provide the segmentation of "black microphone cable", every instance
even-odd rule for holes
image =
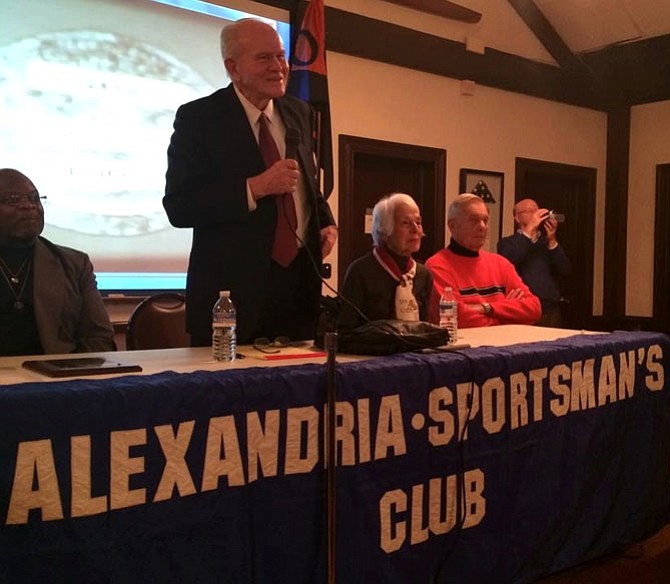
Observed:
[[[285,206],[281,204],[281,211],[294,236],[307,253],[313,269],[322,284],[335,294],[335,298],[344,302],[353,309],[363,320],[367,324],[386,334],[395,338],[413,350],[429,350],[433,352],[455,352],[460,349],[468,348],[467,346],[449,347],[448,345],[443,347],[435,347],[409,339],[400,334],[387,325],[373,321],[366,316],[353,302],[331,286],[322,275],[320,267],[307,243],[302,239],[287,219]],[[301,131],[295,127],[287,127],[285,134],[285,158],[292,158],[298,160],[300,168],[298,149],[302,136]],[[315,199],[313,207],[314,218],[316,222],[317,233],[320,233],[320,225],[316,200],[317,194],[313,193]]]
[[[329,290],[334,293],[336,298],[344,302],[349,306],[368,324],[387,334],[401,340],[404,344],[429,353],[449,353],[458,355],[464,358],[469,366],[469,378],[472,384],[472,390],[463,426],[458,433],[456,447],[457,451],[456,516],[455,531],[452,536],[454,541],[446,550],[433,580],[436,584],[440,582],[444,571],[456,548],[466,517],[466,486],[465,481],[466,463],[464,449],[465,438],[472,414],[476,388],[481,387],[481,383],[477,383],[475,361],[462,349],[468,349],[469,345],[450,347],[428,347],[407,339],[393,330],[368,318],[355,303],[338,291],[323,277],[319,264],[308,245],[298,234],[296,230],[290,227],[296,239],[305,250],[315,274],[323,285]],[[297,147],[301,138],[301,132],[295,128],[287,128],[286,135],[286,158],[297,158]],[[317,227],[317,233],[320,233],[320,225],[316,203],[313,210]],[[281,205],[282,213],[286,214],[285,205]]]
[[[337,290],[322,276],[320,268],[311,250],[304,240],[292,229],[295,236],[305,250],[314,271],[321,283],[334,293],[336,297],[347,304],[368,324],[400,340],[405,344],[423,352],[434,353],[449,353],[461,356],[468,362],[472,390],[463,426],[458,433],[456,447],[457,452],[456,485],[456,519],[455,530],[452,536],[453,540],[450,546],[446,549],[433,580],[436,584],[440,582],[445,569],[455,550],[466,518],[466,486],[465,482],[466,460],[464,449],[467,430],[471,420],[476,388],[482,386],[477,381],[475,362],[463,349],[469,349],[469,345],[454,347],[429,347],[413,342],[394,331],[370,319],[361,311],[357,305]],[[285,213],[284,205],[281,210]]]

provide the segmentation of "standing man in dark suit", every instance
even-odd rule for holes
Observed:
[[[318,187],[312,149],[311,115],[308,104],[285,94],[288,68],[281,39],[272,27],[255,19],[243,19],[222,29],[221,48],[224,64],[233,84],[206,97],[179,107],[168,154],[164,207],[173,226],[194,229],[187,281],[187,327],[194,347],[211,344],[211,310],[220,290],[229,289],[237,309],[238,343],[250,343],[256,338],[283,335],[295,340],[314,338],[321,285],[319,275],[322,259],[329,254],[338,236],[333,217]],[[279,250],[280,232],[288,233],[294,251]],[[276,147],[274,162],[268,154],[267,129]]]
[[[0,355],[24,355],[112,351],[116,349],[113,337],[114,333],[97,287],[92,265],[87,255],[80,251],[57,245],[40,236],[44,226],[44,210],[41,196],[30,179],[15,169],[0,169]]]

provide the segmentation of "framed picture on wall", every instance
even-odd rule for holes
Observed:
[[[488,239],[485,249],[495,254],[498,240],[502,237],[502,221],[504,182],[504,173],[500,172],[463,168],[460,170],[459,193],[472,193],[481,197],[489,209],[489,226]]]

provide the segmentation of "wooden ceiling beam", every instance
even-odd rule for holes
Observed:
[[[481,20],[482,14],[478,12],[449,1],[450,0],[385,0],[388,2],[410,8],[442,17],[468,23],[477,23]]]
[[[622,104],[634,105],[670,99],[670,35],[610,48],[582,55],[584,64],[591,74],[541,63],[488,48],[485,55],[476,54],[465,50],[464,44],[326,6],[326,48],[330,51],[458,79],[469,79],[486,86],[603,111]],[[303,0],[263,0],[263,2],[290,9],[296,29],[308,3]]]
[[[488,48],[484,56],[468,51],[463,43],[419,32],[403,27],[326,6],[326,46],[327,50],[457,79],[468,79],[487,86],[601,110],[600,98],[592,82],[584,83],[585,76],[556,66],[537,62]]]
[[[534,0],[507,0],[534,34],[556,61],[560,67],[578,71],[586,69],[581,61],[570,49],[556,31],[535,3]]]

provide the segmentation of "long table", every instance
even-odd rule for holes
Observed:
[[[591,334],[534,327],[499,327],[461,331],[471,349],[443,354],[407,354],[374,359],[340,356],[337,368],[337,576],[342,583],[475,582],[524,583],[650,535],[670,521],[670,453],[668,365],[669,337],[654,332]],[[142,364],[143,374],[53,381],[20,368],[21,358],[0,358],[0,582],[312,583],[326,581],[324,430],[327,373],[322,356],[299,360],[259,361],[249,357],[229,366],[215,363],[206,349],[116,353],[114,359]]]

